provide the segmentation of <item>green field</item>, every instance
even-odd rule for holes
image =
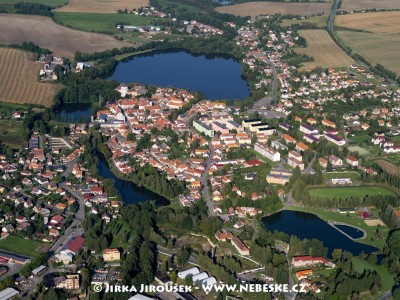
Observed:
[[[375,271],[380,275],[382,282],[382,286],[383,284],[382,290],[390,290],[393,286],[395,283],[394,279],[394,275],[392,274],[387,270],[383,267],[379,265],[372,264],[358,257],[353,257],[352,260],[353,266],[356,271],[361,273],[365,269],[373,271]]]
[[[313,188],[309,190],[309,195],[312,196],[330,198],[338,198],[357,197],[362,198],[368,195],[395,195],[395,193],[387,188],[376,186],[363,186],[361,187],[335,187]]]
[[[54,20],[58,23],[75,29],[92,32],[111,33],[116,33],[120,31],[116,29],[116,25],[119,23],[130,25],[149,25],[153,23],[159,19],[155,18],[151,18],[133,15],[134,14],[124,14],[102,13],[84,13],[54,12]]]
[[[0,249],[2,249],[11,252],[17,253],[19,254],[33,257],[34,256],[38,253],[36,250],[42,243],[38,241],[30,240],[26,240],[20,237],[14,236],[8,236],[7,238],[0,240]]]
[[[42,4],[51,7],[55,8],[60,7],[66,4],[67,0],[0,0],[0,11],[4,12],[13,13],[17,11],[14,6],[17,3],[23,2],[28,3],[33,3]]]
[[[294,20],[292,19],[283,19],[281,22],[282,26],[286,27],[290,27],[292,25],[302,25],[313,26],[316,28],[325,28],[327,23],[327,16],[314,16],[303,20],[301,19]]]
[[[358,172],[354,171],[350,171],[348,172],[327,172],[324,174],[324,178],[325,180],[329,180],[333,178],[350,178],[354,180],[360,179],[360,175]]]
[[[400,46],[400,42],[399,35],[394,33],[392,34],[387,34],[364,32],[352,31],[337,31],[337,34],[346,46],[349,46],[354,52],[359,54],[372,64],[379,63],[398,74],[400,73],[400,62],[398,59],[398,53]]]
[[[297,206],[292,206],[294,207],[290,207],[290,210],[301,211],[311,213],[316,215],[320,218],[326,221],[330,221],[348,224],[354,226],[358,227],[364,230],[367,234],[365,238],[356,241],[359,242],[371,245],[381,249],[383,246],[389,231],[389,227],[377,226],[369,226],[360,218],[358,214],[341,214],[335,211],[327,210],[319,208],[309,208]],[[379,239],[375,237],[375,233],[378,228],[381,233],[383,237]],[[373,213],[376,214],[376,212]]]
[[[0,120],[0,141],[8,146],[13,149],[21,149],[23,142],[24,142],[22,136],[22,121],[10,120],[5,121]]]

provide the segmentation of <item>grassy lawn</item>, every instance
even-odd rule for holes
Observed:
[[[355,179],[360,179],[360,175],[358,172],[354,171],[350,171],[348,172],[326,172],[324,175],[324,180],[329,180],[335,178],[350,178],[354,180]]]
[[[294,207],[290,207],[290,210],[301,211],[311,213],[316,215],[320,218],[326,221],[330,221],[343,223],[355,226],[365,230],[367,234],[365,238],[356,241],[359,242],[370,245],[374,246],[381,249],[383,246],[389,230],[387,227],[379,226],[369,226],[356,214],[341,214],[337,212],[318,208],[312,208],[298,207],[292,206]],[[379,239],[374,236],[376,231],[379,227],[382,237],[383,238]]]
[[[395,195],[394,192],[386,188],[378,186],[363,186],[357,187],[351,186],[353,187],[336,187],[330,188],[332,187],[315,188],[309,189],[309,194],[312,198],[312,196],[329,198],[338,198],[357,197],[362,198],[368,195]]]
[[[368,134],[362,134],[360,135],[356,135],[353,137],[351,137],[351,141],[352,141],[357,144],[368,142],[372,139],[371,138]]]
[[[353,257],[352,260],[353,265],[354,269],[358,272],[363,272],[364,269],[375,271],[380,275],[382,282],[382,290],[390,290],[395,283],[393,277],[395,276],[392,274],[382,266],[373,264],[370,263],[357,257]]]
[[[22,121],[10,120],[6,120],[8,121],[4,121],[0,122],[0,141],[7,145],[11,148],[14,149],[21,149],[23,143],[22,132],[22,126],[23,122]]]
[[[30,240],[26,240],[20,237],[14,236],[8,236],[7,238],[0,240],[0,249],[2,249],[11,252],[17,253],[19,254],[33,257],[34,256],[38,253],[36,250],[42,243],[38,241]]]
[[[148,25],[152,24],[152,21],[156,21],[158,18],[151,18],[133,15],[134,14],[125,14],[103,13],[82,13],[54,12],[54,20],[58,23],[72,28],[90,32],[113,33],[119,32],[116,28],[116,24],[120,22],[129,25]]]

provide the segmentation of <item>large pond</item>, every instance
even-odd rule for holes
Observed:
[[[82,122],[90,122],[91,112],[92,114],[92,108],[90,103],[65,103],[61,105],[59,112],[60,121],[67,122],[75,123]]]
[[[337,225],[333,225],[336,227],[351,237],[351,238],[356,239],[362,238],[364,236],[364,232],[359,229],[356,228],[351,226],[339,224],[335,224]]]
[[[152,84],[158,86],[167,87],[186,88],[195,91],[201,91],[205,94],[206,98],[211,100],[226,99],[230,100],[237,99],[243,99],[249,96],[250,92],[246,82],[241,76],[241,64],[230,56],[224,55],[197,55],[182,51],[166,51],[164,52],[152,52],[134,56],[123,61],[118,64],[113,74],[109,79],[113,79],[119,82],[126,83],[133,83]]]
[[[138,203],[146,201],[150,201],[155,200],[157,205],[168,205],[169,201],[165,198],[158,195],[150,191],[143,187],[139,187],[132,182],[120,179],[113,173],[109,167],[107,162],[101,154],[99,156],[99,175],[104,178],[109,179],[113,179],[115,182],[115,186],[121,195],[125,205]]]
[[[266,230],[274,232],[275,230],[283,232],[289,235],[294,235],[302,239],[305,238],[310,239],[314,238],[322,241],[328,249],[329,257],[336,247],[350,252],[354,255],[358,255],[362,252],[367,253],[371,253],[378,250],[378,249],[372,246],[356,242],[346,236],[323,220],[313,214],[288,210],[284,210],[270,216],[263,218],[263,222]]]

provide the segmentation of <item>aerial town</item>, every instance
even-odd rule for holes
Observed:
[[[399,78],[391,78],[389,70],[372,67],[359,58],[341,67],[307,67],[316,58],[294,50],[308,45],[291,13],[284,20],[294,25],[281,26],[281,14],[246,18],[207,11],[209,6],[185,0],[181,8],[151,0],[152,6],[120,7],[115,15],[158,20],[152,23],[113,23],[111,28],[124,36],[169,36],[171,40],[154,40],[134,51],[125,48],[75,54],[74,59],[25,42],[17,47],[37,54],[35,69],[30,71],[38,82],[58,89],[52,105],[13,103],[0,97],[0,172],[0,299],[326,299],[400,299],[400,124],[400,95]],[[121,66],[148,57],[150,66],[162,69],[165,64],[171,77],[181,69],[171,70],[167,62],[150,61],[172,53],[186,54],[205,59],[200,64],[219,59],[240,66],[239,76],[249,94],[245,97],[212,97],[210,91],[161,83],[121,80],[116,74]],[[185,77],[201,78],[209,84],[223,76],[216,75],[211,72],[198,74],[194,62]],[[266,292],[252,291],[250,287],[257,284],[283,287]],[[339,3],[335,0],[326,22],[334,22]],[[151,71],[136,64],[127,74]],[[168,290],[171,285],[186,287],[186,291]],[[188,16],[179,13],[185,6],[192,7]],[[231,6],[215,0],[225,9]],[[228,83],[226,90],[234,89],[234,84]],[[216,56],[202,58],[202,53]],[[209,12],[205,16],[196,11]]]

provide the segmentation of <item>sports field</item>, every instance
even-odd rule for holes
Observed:
[[[34,62],[29,59],[33,56],[29,53],[14,49],[8,48],[0,48],[0,101],[19,103],[39,104],[40,105],[49,106],[53,103],[53,99],[56,93],[62,86],[57,84],[43,83],[38,82],[38,75],[41,68],[42,64]]]
[[[400,46],[400,11],[395,11],[391,12],[379,12],[373,13],[351,14],[336,17],[335,25],[340,26],[337,34],[344,44],[352,48],[354,52],[359,54],[374,65],[379,63],[394,72],[400,75],[400,61],[398,57]],[[346,28],[346,30],[340,30],[340,28]]]
[[[20,237],[14,236],[8,236],[0,241],[0,249],[32,257],[36,255],[38,252],[36,251],[38,247],[42,245],[42,243],[38,241],[31,240],[27,240]]]
[[[20,44],[24,41],[30,41],[44,48],[52,50],[56,56],[64,56],[72,59],[77,51],[89,53],[99,52],[114,48],[120,48],[126,46],[130,46],[131,44],[119,41],[111,36],[96,33],[84,32],[71,29],[67,27],[56,24],[51,18],[40,16],[16,14],[0,14],[0,44],[8,44],[15,43]]]
[[[342,3],[340,8],[339,11],[358,11],[366,9],[372,9],[374,8],[379,10],[382,9],[396,9],[400,8],[400,1],[396,0],[386,0],[382,1],[382,0],[379,1],[375,0],[342,0]]]
[[[299,30],[299,34],[306,39],[307,43],[307,48],[297,48],[294,50],[298,53],[305,54],[314,58],[314,61],[305,63],[302,68],[303,69],[319,67],[329,68],[349,66],[355,62],[332,40],[332,39],[326,30],[321,30],[318,29],[314,30]]]
[[[54,18],[56,22],[69,27],[80,30],[92,32],[109,33],[114,33],[119,31],[116,28],[116,24],[120,22],[129,25],[150,25],[152,18],[148,18],[131,14],[124,14],[102,13],[55,13]]]
[[[61,12],[81,12],[104,13],[116,13],[119,9],[123,10],[126,8],[130,10],[142,7],[148,5],[148,0],[110,0],[106,1],[102,0],[69,0],[67,5],[60,8],[56,9],[56,11]]]
[[[365,186],[361,187],[338,187],[330,188],[328,187],[312,189],[309,190],[309,194],[310,196],[330,198],[340,198],[357,197],[362,198],[368,195],[394,195],[396,194],[392,191],[383,187],[371,186]]]
[[[291,15],[310,16],[319,14],[323,14],[328,15],[332,5],[331,3],[301,3],[279,2],[247,2],[244,3],[233,5],[217,7],[216,10],[221,13],[226,13],[241,16],[248,16],[255,17],[261,15],[275,15],[273,14]]]

